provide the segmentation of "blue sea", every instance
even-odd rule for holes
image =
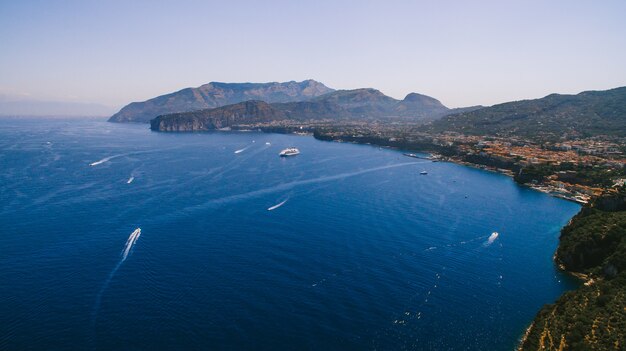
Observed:
[[[147,125],[117,124],[85,119],[30,119],[2,118],[0,126],[0,350],[512,350],[541,306],[552,301],[578,283],[556,269],[552,260],[561,227],[579,210],[579,206],[517,185],[507,176],[444,162],[435,163],[403,156],[402,151],[363,145],[319,141],[307,136],[238,132],[172,134],[151,132]],[[279,158],[280,149],[295,145],[302,153],[296,157]]]

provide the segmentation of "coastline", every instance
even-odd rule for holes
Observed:
[[[523,186],[546,194],[555,197],[578,203],[583,205],[588,205],[588,201],[582,201],[566,191],[552,191],[557,189],[552,189],[540,183],[529,184],[520,181],[513,170],[466,161],[455,155],[450,153],[446,156],[442,153],[431,150],[427,147],[421,148],[412,147],[408,145],[389,145],[389,143],[365,142],[361,140],[345,140],[319,137],[316,132],[298,131],[265,130],[261,128],[252,128],[245,131],[257,131],[267,133],[289,134],[303,136],[312,136],[319,141],[330,141],[374,146],[396,150],[402,152],[417,152],[428,155],[420,158],[428,159],[434,162],[443,161],[496,173],[500,173],[511,177],[517,185]],[[597,282],[588,275],[568,270],[557,258],[557,253],[563,244],[561,236],[558,246],[553,256],[553,262],[559,270],[580,280],[581,284],[577,289],[563,293],[555,302],[546,302],[537,313],[518,340],[516,350],[526,350],[529,344],[535,342],[539,320],[544,322],[546,310],[550,310],[551,315],[555,318],[563,318],[562,312],[556,313],[555,305],[561,305],[574,294],[582,294],[586,293],[583,288],[588,289]],[[564,229],[571,225],[576,216],[575,214],[561,230],[562,234]],[[405,157],[416,157],[416,155],[405,153]],[[561,344],[565,339],[565,334],[562,334]],[[579,214],[587,206],[585,206],[577,213]],[[545,324],[542,331],[546,332]],[[244,131],[236,129],[230,131]]]
[[[455,157],[446,157],[434,152],[411,150],[409,151],[425,153],[429,156],[423,158],[435,161],[448,162],[473,168],[501,174],[511,177],[517,185],[541,192],[550,196],[574,202],[583,205],[588,205],[588,201],[581,201],[575,198],[573,194],[567,195],[550,191],[540,185],[531,185],[518,182],[515,178],[515,174],[511,170],[488,166],[465,161]],[[560,271],[574,277],[580,281],[581,285],[573,291],[579,291],[581,286],[591,286],[595,281],[586,274],[570,271],[561,263],[557,259],[557,252],[562,243],[559,237],[558,245],[553,255],[553,263]],[[536,315],[525,330],[518,342],[515,350],[519,351],[523,351],[528,340],[536,325]],[[403,151],[400,147],[387,145],[378,145],[376,146]],[[575,215],[560,229],[562,230],[571,224],[576,215]],[[350,141],[351,143],[365,145],[377,145],[374,143],[361,143],[357,141]],[[547,302],[537,313],[543,311],[547,306],[551,306],[551,302]],[[316,139],[324,141],[345,142],[337,140],[327,140],[316,138]],[[566,293],[560,295],[557,301],[561,300]],[[404,156],[413,157],[412,154],[405,153]],[[560,343],[564,346],[564,338]]]
[[[492,230],[499,230],[499,220],[495,219],[492,224],[483,228],[484,222],[479,216],[468,216],[466,213],[475,213],[470,209],[466,212],[467,206],[472,206],[471,200],[465,200],[463,194],[471,184],[483,184],[484,191],[500,199],[501,190],[508,195],[503,198],[532,213],[534,218],[542,219],[542,213],[553,208],[551,205],[559,205],[560,221],[551,220],[537,226],[537,228],[553,229],[566,221],[570,214],[577,211],[576,206],[562,201],[555,201],[542,195],[522,190],[516,184],[501,176],[450,164],[431,163],[425,160],[411,159],[403,156],[396,150],[362,146],[322,143],[310,137],[268,135],[255,132],[222,132],[199,135],[152,134],[141,125],[136,128],[134,126],[120,134],[112,133],[113,139],[108,138],[95,145],[88,162],[109,155],[111,151],[99,145],[109,145],[110,141],[122,140],[131,151],[159,145],[160,149],[169,151],[145,154],[140,158],[121,159],[103,166],[106,168],[86,168],[91,173],[101,177],[109,175],[118,185],[110,187],[112,193],[120,191],[118,189],[130,189],[125,192],[131,199],[138,195],[137,190],[145,191],[146,195],[161,194],[162,188],[157,183],[156,188],[144,188],[143,185],[153,181],[153,179],[165,179],[162,175],[167,173],[157,173],[159,169],[163,169],[162,165],[174,164],[185,155],[191,155],[189,160],[210,160],[202,164],[183,162],[189,164],[190,171],[202,171],[209,165],[213,167],[233,161],[233,169],[246,171],[257,167],[272,178],[251,179],[245,190],[266,189],[273,184],[284,184],[286,178],[277,172],[278,166],[289,170],[303,171],[303,176],[294,178],[303,180],[316,179],[320,177],[350,174],[353,172],[396,164],[418,163],[404,168],[392,169],[388,171],[374,171],[362,177],[360,174],[344,181],[344,178],[331,178],[330,181],[320,180],[320,187],[318,183],[304,183],[304,185],[313,184],[314,186],[302,186],[292,195],[291,203],[275,212],[267,212],[266,209],[282,200],[281,196],[289,196],[282,188],[261,193],[262,196],[256,196],[256,192],[249,198],[234,198],[237,202],[226,202],[234,216],[248,211],[261,214],[267,223],[277,223],[282,217],[294,212],[302,213],[302,209],[307,209],[311,213],[311,223],[315,223],[319,215],[325,213],[317,209],[328,209],[329,214],[335,211],[335,206],[344,203],[355,206],[359,210],[373,198],[371,217],[391,214],[390,218],[380,222],[382,225],[367,225],[354,231],[354,221],[346,221],[342,213],[337,216],[337,223],[345,223],[346,230],[339,233],[354,233],[352,237],[347,237],[346,246],[359,245],[358,251],[365,254],[359,254],[359,262],[350,258],[344,266],[330,263],[319,270],[307,262],[304,264],[316,270],[302,280],[296,277],[298,286],[302,286],[305,292],[311,292],[311,295],[317,300],[317,296],[325,291],[333,291],[335,287],[348,287],[341,290],[346,292],[347,299],[342,301],[351,301],[354,290],[345,284],[343,278],[350,279],[355,275],[351,271],[333,280],[334,267],[341,267],[341,269],[358,269],[358,267],[367,267],[360,265],[378,257],[385,261],[379,265],[390,269],[382,271],[381,279],[375,275],[370,275],[370,269],[364,271],[366,275],[356,277],[363,279],[353,285],[357,290],[361,284],[359,282],[376,282],[371,292],[363,293],[364,306],[372,305],[372,296],[376,296],[387,289],[401,289],[402,297],[395,299],[396,304],[393,309],[383,300],[373,312],[380,312],[375,314],[369,312],[363,315],[370,317],[364,320],[376,320],[376,327],[381,326],[400,333],[410,327],[416,329],[421,340],[432,340],[431,345],[435,345],[439,340],[451,340],[445,336],[452,335],[444,328],[441,339],[437,330],[422,332],[426,323],[437,322],[440,320],[439,306],[453,313],[459,313],[460,316],[473,316],[476,318],[470,330],[466,330],[464,338],[447,342],[458,346],[476,340],[477,345],[501,345],[492,349],[512,349],[517,342],[519,335],[533,316],[534,308],[529,309],[527,302],[518,300],[515,297],[520,293],[506,286],[517,286],[512,282],[523,282],[527,274],[515,274],[516,280],[508,280],[514,276],[505,272],[517,273],[518,268],[514,264],[499,264],[496,258],[517,255],[517,245],[505,245],[501,249],[497,241],[488,249],[483,248],[485,234],[488,235]],[[185,183],[188,174],[196,175],[186,171],[176,171],[176,177],[170,179],[182,180],[182,182],[174,184],[180,189],[199,189],[196,184],[208,188],[215,184],[218,189],[228,186],[225,191],[215,195],[215,199],[229,198],[231,196],[243,193],[241,185],[231,180],[239,180],[240,175],[245,173],[230,173],[228,176],[209,177],[193,177],[199,181],[195,183]],[[553,271],[549,260],[544,259],[535,273],[529,272],[533,277],[539,274],[546,279],[541,282],[546,289],[554,289],[552,293],[546,294],[543,288],[533,290],[533,304],[536,308],[562,291],[559,283],[552,279]],[[440,221],[438,213],[445,214],[451,212],[448,205],[454,204],[459,213],[459,223],[465,222],[454,235],[444,236],[440,230],[433,230],[432,235],[415,235],[422,232],[416,228],[431,228],[431,218],[441,223],[441,228],[450,227],[450,221]],[[170,236],[171,241],[143,242],[145,251],[140,247],[135,249],[134,264],[124,267],[136,269],[139,274],[143,266],[140,260],[146,257],[163,252],[164,257],[168,251],[152,251],[157,242],[163,242],[165,248],[176,247],[177,235]],[[433,195],[422,197],[429,200],[422,202],[415,221],[408,221],[404,211],[407,207],[406,204],[413,204],[423,193],[416,187],[412,188],[416,193],[409,193],[407,190],[418,179],[429,188],[428,192]],[[465,290],[458,290],[454,285],[469,276],[465,270],[468,262],[473,264],[471,270],[476,272],[476,280],[471,281],[471,287],[477,296],[482,296],[479,307],[473,307],[477,300],[465,293]],[[281,161],[274,151],[280,150],[282,146],[295,144],[303,150],[309,149],[309,152],[304,152],[304,158]],[[214,205],[185,213],[184,222],[198,223],[197,217],[224,212],[220,210],[227,206],[214,207]],[[529,220],[515,214],[516,211],[508,211],[494,201],[487,205],[490,211],[480,213],[499,213],[522,225]],[[433,292],[435,295],[428,304],[417,299],[410,300],[415,293],[425,294],[426,288],[434,289],[435,279],[433,272],[445,274],[442,283]],[[442,176],[441,180],[450,179],[449,185],[458,189],[445,194],[446,197],[445,205],[439,207],[437,195],[442,194],[439,183],[432,181]],[[368,327],[370,322],[364,322],[364,327],[353,328],[352,323],[345,325],[348,332],[356,330],[360,334],[352,333],[348,335],[363,335],[365,349],[373,343],[368,338],[372,333]],[[164,219],[160,212],[165,213],[165,220],[174,218],[167,213],[176,204],[155,199],[153,203],[163,203],[168,206],[157,212],[149,212],[147,218],[156,218],[159,222]],[[541,250],[543,257],[546,258],[552,254],[554,235],[539,235],[544,244]],[[214,247],[214,240],[210,238],[198,245],[181,245],[183,249],[189,248],[189,252],[201,254],[203,247]],[[132,171],[140,162],[147,165],[129,188],[125,183],[130,171]],[[285,236],[276,235],[278,245],[281,245],[278,241],[285,237],[294,237],[298,243],[300,238],[314,238],[315,242],[318,240],[313,235],[292,235],[290,227],[286,226]],[[495,320],[504,324],[490,332],[491,337],[479,334],[484,332],[483,326]],[[444,304],[448,297],[461,296],[464,302],[459,309]],[[234,155],[233,150],[249,145],[254,138],[257,141],[252,148],[242,154],[243,158]],[[150,224],[140,223],[119,234],[123,241],[135,227],[140,226],[148,233]],[[483,291],[491,291],[508,297],[502,307],[490,308],[504,300],[501,297],[491,295],[482,295]],[[360,245],[369,240],[371,233],[372,243],[381,243],[369,251],[362,250]],[[433,170],[432,175],[420,178],[415,171],[419,171],[422,166]],[[344,240],[342,235],[329,236],[328,247],[336,247],[332,244]],[[191,202],[188,198],[180,199],[175,208],[186,208]],[[392,279],[400,272],[406,271],[406,280],[391,281],[387,280],[388,277]],[[392,324],[391,316],[406,318],[407,324]],[[385,348],[388,339],[390,343],[397,339],[383,335],[378,340],[384,341],[379,347]],[[390,240],[393,244],[383,257],[379,253],[380,247],[385,247]],[[514,241],[523,245],[527,240],[523,235],[515,235]],[[94,128],[85,137],[88,141],[91,135],[102,135],[102,131]],[[504,287],[500,291],[497,285],[500,281],[497,274],[504,274]],[[327,283],[313,288],[312,284],[325,278],[331,277]],[[249,228],[268,228],[268,233],[274,233],[271,225],[255,225]],[[458,255],[458,269],[452,269],[457,264],[449,261],[451,255]],[[285,268],[289,262],[280,256],[267,263],[286,262]],[[403,183],[395,184],[393,181],[387,185],[384,181],[397,178],[403,179]],[[361,318],[353,313],[346,315],[346,320],[357,320]],[[356,198],[350,195],[364,194],[366,201],[355,201]],[[507,316],[524,310],[523,316],[510,319]],[[434,251],[422,251],[434,244],[442,246]],[[418,260],[409,254],[403,257],[395,257],[398,253],[416,253]],[[337,248],[337,257],[345,257],[342,247]],[[462,321],[455,321],[454,325],[461,328],[467,327]],[[346,211],[346,213],[355,213],[355,219],[362,218],[359,211]],[[472,226],[467,225],[464,218],[474,218]],[[150,230],[155,231],[153,237],[158,237],[160,232],[155,232],[161,228],[156,226]],[[195,227],[200,234],[205,227],[200,223]],[[181,319],[187,316],[184,306],[180,310]],[[365,189],[371,189],[372,191],[384,190],[382,193],[371,193],[362,191]],[[112,244],[112,250],[106,252],[116,256],[118,252]],[[109,273],[108,264],[103,266],[102,275]],[[227,240],[222,240],[225,248],[233,247]],[[453,185],[450,177],[455,175],[458,185]],[[476,259],[473,252],[487,253]],[[411,316],[403,317],[406,308],[411,311]],[[444,244],[458,245],[453,249],[443,247]],[[311,252],[311,257],[316,260],[318,250]],[[264,141],[270,141],[272,146],[265,149]],[[471,243],[461,244],[460,240],[476,240]],[[518,225],[515,231],[523,234],[524,230]],[[418,320],[416,313],[420,310],[424,316]],[[79,169],[85,169],[85,163],[76,164]],[[206,222],[210,223],[216,220],[206,216]],[[229,258],[228,250],[223,250],[225,259]],[[304,205],[298,209],[299,203],[297,197],[302,200]],[[234,223],[228,218],[219,223]],[[214,154],[218,163],[209,158],[211,154]],[[114,203],[110,207],[113,213],[117,210]],[[396,283],[410,280],[420,285],[410,283]],[[336,331],[329,330],[330,337],[336,335]],[[168,149],[180,145],[176,152]],[[506,332],[506,337],[500,337],[500,331]],[[519,201],[520,195],[529,202]],[[422,282],[433,285],[421,287]],[[224,232],[223,237],[227,238],[230,232]],[[60,139],[52,139],[56,143],[61,144]],[[406,338],[406,345],[414,340]],[[423,263],[415,265],[416,261],[425,260]],[[388,205],[383,205],[387,199],[391,200]],[[178,228],[178,222],[174,221],[171,223]],[[406,202],[397,202],[398,199],[406,199]],[[257,235],[256,237],[267,237],[271,235]],[[308,161],[322,161],[323,163],[313,163]],[[111,294],[111,298],[116,298],[119,295]],[[275,166],[267,168],[268,162]],[[473,263],[478,261],[484,262],[479,265]],[[442,267],[449,267],[449,271],[445,271]],[[491,182],[498,182],[495,188]],[[437,172],[436,168],[447,172]],[[128,271],[131,279],[133,271]],[[449,323],[445,318],[441,323]],[[330,200],[325,203],[317,200]],[[398,240],[393,236],[399,233]],[[239,228],[235,222],[234,230]],[[480,349],[489,349],[490,347],[480,347]],[[350,160],[350,164],[341,160]],[[346,185],[352,187],[346,191]],[[164,232],[172,228],[163,228]],[[118,240],[109,240],[113,244]],[[309,245],[297,245],[306,248]],[[429,208],[436,208],[434,213]],[[208,278],[213,274],[203,275]],[[126,152],[122,149],[118,151],[120,153]],[[327,259],[321,261],[326,265]],[[470,191],[470,199],[474,198]],[[334,194],[342,194],[334,198]],[[406,226],[406,230],[398,226]],[[106,235],[101,236],[105,238],[111,237]],[[325,315],[335,316],[326,312]],[[522,261],[524,256],[518,256]],[[291,285],[292,280],[286,280]],[[225,289],[225,295],[230,292]],[[466,183],[459,179],[466,179]],[[479,227],[472,227],[476,223]],[[425,157],[427,154],[418,154]],[[214,197],[211,189],[211,198]],[[424,275],[420,274],[423,268]],[[183,278],[189,277],[186,273]],[[361,274],[359,270],[354,273]],[[83,130],[78,126],[77,130]],[[118,226],[112,222],[112,226]],[[482,337],[474,338],[474,335]]]
[[[583,205],[588,203],[589,199],[582,199],[573,194],[562,189],[557,189],[538,184],[533,184],[521,183],[516,180],[514,171],[508,169],[465,161],[453,156],[444,156],[438,153],[422,150],[417,150],[413,149],[407,150],[397,146],[379,144],[368,142],[348,141],[318,138],[314,133],[292,133],[299,135],[312,135],[317,140],[343,143],[347,142],[362,145],[369,145],[393,149],[404,152],[418,152],[430,155],[424,159],[432,160],[434,162],[447,162],[482,170],[505,175],[512,178],[518,185],[537,191],[544,193],[550,196],[577,203]],[[404,156],[412,157],[410,154],[404,153]]]

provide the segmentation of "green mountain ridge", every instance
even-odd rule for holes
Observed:
[[[437,133],[446,132],[456,132],[473,135],[516,136],[550,139],[564,137],[584,137],[592,135],[608,135],[622,137],[626,137],[626,86],[603,91],[588,91],[573,95],[552,94],[539,99],[515,101],[496,105],[472,111],[449,115],[423,128],[424,131]]]

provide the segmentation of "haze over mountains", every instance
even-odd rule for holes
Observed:
[[[254,100],[272,104],[272,110],[275,116],[264,115],[258,116],[244,115],[251,120],[288,118],[290,119],[361,118],[403,117],[419,120],[432,120],[453,112],[463,111],[466,109],[449,109],[436,99],[412,92],[403,101],[392,98],[375,89],[334,90],[317,81],[309,80],[303,82],[267,83],[209,83],[197,88],[189,88],[141,102],[130,103],[109,119],[113,122],[148,122],[160,115],[177,114],[176,118],[180,121],[180,113],[194,112],[195,119],[200,117],[197,111],[204,110],[206,115],[213,117],[229,111],[240,111],[240,107],[234,106],[220,111],[208,112],[207,110]],[[260,106],[260,110],[266,111],[267,106]],[[237,120],[243,120],[240,115]]]
[[[478,106],[456,109],[449,109],[436,99],[422,94],[411,93],[401,100],[394,99],[375,89],[369,88],[346,90],[334,90],[312,79],[300,82],[244,83],[209,83],[196,88],[189,88],[141,102],[128,104],[108,120],[114,122],[151,122],[152,130],[167,131],[198,131],[224,128],[239,124],[261,123],[280,120],[365,120],[391,118],[397,121],[424,123],[422,130],[436,133],[451,131],[466,134],[553,138],[598,135],[626,136],[626,87],[602,91],[589,91],[574,95],[552,94],[539,99],[509,102],[488,107]]]
[[[94,103],[67,102],[65,101],[46,101],[27,99],[18,100],[4,99],[0,97],[0,115],[11,116],[65,116],[69,117],[100,116],[108,116],[115,110],[110,107]]]
[[[124,107],[108,120],[112,122],[137,122],[146,123],[160,115],[172,113],[187,112],[224,106],[250,100],[261,100],[269,103],[280,102],[303,101],[334,91],[323,84],[312,80],[308,80],[300,82],[293,81],[282,83],[273,82],[269,83],[228,83],[212,82],[196,88],[188,88],[172,93],[156,97],[143,102],[134,102]]]
[[[405,118],[414,121],[423,121],[437,118],[457,110],[451,110],[442,105],[438,100],[426,96],[413,93],[403,100],[399,101],[385,95],[374,89],[356,89],[354,90],[340,90],[325,94],[306,101],[269,104],[263,101],[257,100],[247,101],[212,109],[161,115],[151,121],[151,129],[162,131],[199,131],[217,129],[232,126],[238,124],[261,123],[279,120],[341,120],[352,119],[363,120],[388,117]]]

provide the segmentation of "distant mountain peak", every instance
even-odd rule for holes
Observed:
[[[263,123],[280,120],[305,121],[326,119],[343,120],[359,120],[385,118],[400,118],[417,122],[435,119],[451,112],[437,100],[421,94],[410,95],[409,99],[400,101],[385,95],[378,90],[371,88],[358,89],[333,91],[309,100],[288,102],[267,103],[256,99],[225,106],[181,113],[165,114],[159,116],[151,121],[151,129],[157,131],[196,131],[209,130],[229,127],[240,124]]]
[[[109,119],[113,122],[147,122],[161,115],[158,123],[177,123],[181,118],[203,120],[203,128],[208,128],[212,125],[225,125],[231,122],[218,121],[221,114],[230,113],[241,121],[257,118],[267,122],[271,113],[276,113],[275,118],[317,119],[322,118],[400,118],[417,121],[424,121],[436,119],[446,115],[451,111],[436,99],[422,94],[414,93],[408,94],[403,101],[388,96],[375,88],[363,88],[347,90],[334,90],[313,79],[299,81],[255,83],[246,82],[240,83],[211,82],[196,88],[188,88],[141,102],[135,102],[126,106]],[[269,104],[271,108],[263,108],[257,113],[241,114],[242,105],[237,104],[254,99],[255,105],[262,106],[259,101]],[[209,110],[229,106],[229,108],[209,112]],[[198,111],[205,111],[200,114],[182,114]],[[214,122],[208,123],[209,119]]]
[[[419,102],[428,101],[433,101],[439,103],[441,103],[436,99],[429,96],[413,92],[408,94],[407,94],[403,101],[409,101],[414,102],[421,101]]]
[[[261,100],[269,103],[284,102],[305,101],[335,91],[323,84],[312,79],[300,82],[292,81],[288,82],[250,83],[237,83],[211,82],[196,88],[186,88],[173,93],[160,96],[141,102],[134,102],[126,106],[110,118],[110,122],[147,122],[160,115],[221,107],[249,100]]]
[[[386,95],[376,89],[370,88],[358,88],[360,89],[344,90],[338,90],[315,98],[315,100],[322,100],[347,103],[350,102],[355,103],[359,103],[367,101],[375,101],[378,103],[394,103],[398,101]]]

